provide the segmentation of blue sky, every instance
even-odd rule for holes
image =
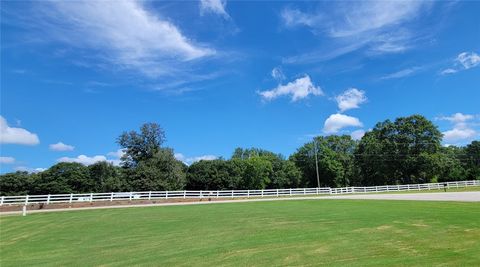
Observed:
[[[315,135],[346,134],[359,138],[378,121],[419,113],[434,121],[445,135],[444,144],[464,145],[480,137],[480,2],[472,1],[347,2],[229,1],[54,1],[3,1],[1,9],[1,172],[20,170],[39,171],[61,161],[73,161],[88,164],[101,160],[118,163],[119,151],[114,139],[123,131],[137,129],[143,122],[159,122],[167,133],[167,146],[174,148],[177,158],[189,163],[201,159],[230,156],[235,147],[261,147],[287,156]]]

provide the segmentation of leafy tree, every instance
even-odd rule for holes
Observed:
[[[125,149],[125,153],[122,159],[125,167],[129,167],[136,166],[140,161],[149,159],[153,157],[160,149],[165,140],[165,133],[158,123],[144,123],[140,128],[140,132],[132,131],[123,133],[118,137],[117,142],[121,147]]]
[[[37,174],[30,174],[27,172],[21,171],[17,171],[17,172],[0,175],[0,195],[4,196],[5,195],[24,195],[29,194],[31,189],[34,178]]]
[[[272,162],[272,168],[273,172],[270,178],[270,183],[267,188],[295,188],[300,186],[302,177],[302,174],[299,168],[295,164],[295,163],[289,160],[278,160]]]
[[[261,157],[253,157],[243,160],[243,165],[242,180],[240,184],[240,189],[265,189],[270,182],[270,178],[273,171],[271,162]],[[241,159],[233,159],[233,161],[238,161]]]
[[[301,171],[304,179],[303,186],[317,187],[317,181],[315,157],[315,148],[317,152],[319,174],[320,186],[346,186],[350,184],[350,180],[353,173],[353,153],[357,144],[349,135],[340,136],[333,135],[324,137],[323,136],[315,137],[314,141],[307,143],[298,149],[290,158]]]
[[[70,163],[62,162],[51,167],[47,170],[39,174],[39,179],[36,180],[35,189],[36,193],[43,194],[77,193],[87,193],[95,191],[95,181],[90,178],[89,172],[87,167],[79,163]]]
[[[183,165],[180,161],[176,160],[172,149],[165,148],[161,148],[150,158],[138,162],[135,168],[126,170],[125,173],[128,178],[128,183],[130,190],[134,191],[157,190],[182,190],[186,183],[186,178],[183,169]]]
[[[121,171],[119,167],[112,166],[113,164],[103,161],[88,166],[89,174],[91,178],[95,184],[95,192],[116,192],[125,190],[126,186],[126,182],[123,175],[121,175]]]
[[[413,115],[408,117],[401,117],[392,122],[388,120],[377,124],[372,131],[367,132],[361,140],[355,153],[355,159],[356,165],[359,169],[359,177],[354,184],[370,185],[420,183],[427,182],[438,174],[439,171],[431,168],[433,159],[432,155],[436,154],[440,149],[440,143],[442,135],[435,125],[424,117],[420,115]]]
[[[276,154],[267,150],[262,149],[258,148],[249,148],[245,149],[241,148],[236,148],[232,156],[232,159],[247,159],[253,157],[266,157],[272,159],[272,158],[276,158],[283,159],[283,156],[279,154]]]
[[[228,189],[232,188],[231,184],[228,180],[230,176],[229,169],[229,165],[227,161],[220,159],[215,160],[203,160],[196,162],[189,166],[187,174],[187,188],[197,190],[217,190]]]
[[[467,168],[467,179],[475,179],[480,180],[480,141],[473,141],[471,144],[467,145],[464,151],[465,153],[465,157],[463,158],[465,165],[466,170]]]

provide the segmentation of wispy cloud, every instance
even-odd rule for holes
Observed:
[[[365,95],[365,91],[354,88],[350,88],[341,94],[335,97],[335,99],[341,112],[351,109],[359,108],[359,105],[367,101],[367,97]]]
[[[0,156],[0,164],[11,164],[15,163],[15,158],[12,157]]]
[[[42,32],[42,38],[57,42],[63,43],[76,50],[80,49],[85,50],[84,54],[93,55],[86,59],[102,61],[107,65],[114,66],[119,69],[134,70],[148,77],[174,76],[189,69],[192,64],[216,54],[216,50],[209,46],[195,41],[184,35],[181,30],[166,17],[156,13],[145,5],[143,1],[128,0],[112,1],[44,1],[36,3],[36,12],[32,16],[27,27],[35,28],[33,32]]]
[[[286,79],[286,78],[281,68],[280,67],[276,67],[272,69],[271,74],[272,78],[276,79],[275,80],[280,82]]]
[[[380,79],[384,80],[402,78],[407,77],[415,74],[419,72],[425,68],[418,66],[414,66],[416,67],[412,67],[404,69],[401,70],[390,74],[388,74],[380,78]]]
[[[329,38],[334,44],[330,46],[336,49],[322,49],[321,53],[316,51],[286,58],[285,63],[305,63],[328,60],[363,48],[366,54],[371,55],[402,52],[411,48],[422,38],[417,29],[412,26],[414,20],[418,18],[423,11],[431,6],[432,2],[424,1],[360,1],[358,2],[337,2],[327,12],[322,9],[318,12],[306,12],[293,8],[285,8],[281,14],[284,25],[289,28],[302,26],[310,28],[314,34]]]
[[[270,101],[281,96],[291,95],[291,101],[296,101],[307,98],[308,96],[312,95],[316,96],[323,95],[323,91],[319,86],[315,86],[308,75],[302,77],[295,80],[284,85],[279,85],[275,88],[270,90],[258,92],[265,101]]]
[[[37,134],[29,132],[28,130],[21,128],[14,127],[10,127],[7,123],[6,119],[0,116],[0,144],[8,144],[31,145],[36,145],[40,142]]]
[[[457,72],[470,69],[476,67],[480,65],[480,55],[474,52],[462,52],[455,58],[453,62],[453,66],[445,69],[440,72],[440,74],[445,75],[457,73]]]
[[[230,19],[230,18],[229,14],[225,10],[227,2],[226,0],[200,0],[200,12],[202,15],[206,13],[210,13],[219,15],[225,18],[226,19]]]

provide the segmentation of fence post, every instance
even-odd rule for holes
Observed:
[[[148,200],[151,200],[151,197],[152,191],[149,191],[148,198]]]
[[[317,186],[316,191],[317,196],[319,193],[319,188]]]
[[[289,195],[292,196],[292,189],[290,187],[289,191]]]
[[[305,196],[306,194],[306,188],[304,188],[303,193]]]
[[[47,197],[47,204],[51,203],[50,202],[50,194],[48,194]]]
[[[168,191],[165,191],[165,199],[168,199]]]
[[[247,190],[247,198],[251,197],[250,196],[250,192],[249,191],[251,190]]]
[[[261,189],[261,197],[265,196],[264,195],[264,189]]]
[[[93,193],[90,193],[90,202],[94,201],[93,200]]]
[[[4,200],[4,196],[1,196],[0,203],[0,205],[3,205]]]
[[[279,189],[276,189],[276,195],[278,198],[279,194]]]
[[[234,190],[232,190],[231,193],[231,197],[234,198]]]
[[[29,197],[30,196],[26,195],[25,200],[25,205],[28,205],[28,201]]]
[[[216,198],[219,198],[219,190],[217,190],[216,193]]]
[[[70,193],[69,203],[72,203],[73,199],[73,193]]]

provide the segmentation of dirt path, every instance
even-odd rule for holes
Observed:
[[[224,203],[238,203],[249,202],[272,201],[306,200],[337,199],[348,199],[371,200],[405,200],[428,201],[449,201],[472,202],[480,202],[480,192],[449,192],[445,193],[428,193],[394,194],[361,194],[349,195],[327,196],[303,197],[274,198],[254,199],[226,200],[213,201],[209,202],[207,201],[162,203],[154,204],[133,204],[127,205],[105,206],[92,207],[72,208],[50,209],[44,209],[27,211],[28,214],[33,213],[51,212],[70,211],[84,210],[101,209],[124,208],[142,207],[165,206],[194,205],[198,205]],[[9,212],[0,212],[0,215],[6,215],[21,214],[21,211],[13,211]]]

